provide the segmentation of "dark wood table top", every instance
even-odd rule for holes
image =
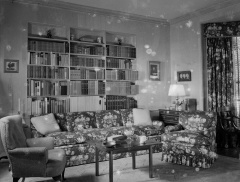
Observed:
[[[126,141],[128,140],[117,142],[117,144],[116,145],[109,147],[107,147],[103,141],[95,140],[91,141],[86,142],[91,145],[95,145],[100,151],[112,152],[116,153],[130,151],[135,151],[147,149],[150,147],[148,146],[157,145],[163,144],[161,142],[153,140],[148,140],[144,143],[143,144],[138,142],[138,141],[133,140],[131,141]]]

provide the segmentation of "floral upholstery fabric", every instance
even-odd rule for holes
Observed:
[[[82,133],[78,132],[57,132],[53,133],[46,135],[49,137],[53,137],[54,139],[54,146],[58,146],[67,145],[83,143],[86,141],[86,138]]]
[[[55,138],[54,142],[55,146],[55,148],[61,148],[65,150],[66,151],[67,163],[67,167],[77,165],[95,162],[95,147],[87,143],[88,140],[97,140],[101,141],[105,140],[108,136],[123,134],[127,133],[128,131],[133,130],[133,135],[137,130],[138,132],[138,128],[130,127],[115,127],[111,128],[103,128],[87,129],[76,132],[58,132],[63,134],[50,134],[48,135]],[[109,159],[108,154],[105,152],[100,152],[99,157],[99,161],[104,161]],[[120,153],[114,155],[114,159],[117,159],[131,156],[131,153]],[[148,139],[157,141],[161,142],[161,136],[159,135],[149,135]],[[162,148],[161,144],[153,146],[153,152],[161,152]],[[73,136],[80,136],[80,132],[83,139],[86,138],[86,142],[83,142],[75,140]],[[138,151],[136,155],[148,154],[147,153],[147,151],[143,150],[145,151]],[[64,134],[68,134],[68,136],[64,138]],[[63,142],[67,143],[65,144],[67,145],[63,145]]]
[[[173,143],[177,142],[178,143],[188,143],[193,145],[197,145],[201,144],[206,145],[211,145],[211,141],[208,139],[210,138],[203,135],[202,134],[197,132],[187,131],[181,130],[183,131],[174,131],[170,133],[167,133],[162,136],[162,141],[172,141]]]
[[[216,160],[217,156],[215,152],[211,151],[211,150],[208,146],[200,145],[193,145],[185,143],[163,142],[162,151],[162,160],[166,162],[170,162],[182,165],[185,165],[195,167],[209,168],[214,161]]]
[[[55,117],[62,131],[70,131],[68,132],[76,131],[84,129],[93,128],[97,128],[95,120],[95,112],[70,112],[68,113],[57,113],[56,112]]]
[[[97,128],[107,128],[112,127],[123,126],[123,124],[121,119],[121,115],[119,110],[102,110],[100,111],[96,111],[95,115],[96,117],[96,122]]]
[[[210,167],[211,163],[217,158],[217,154],[215,152],[216,144],[216,117],[214,113],[202,111],[197,111],[193,112],[181,112],[179,118],[179,123],[182,127],[179,126],[171,128],[168,131],[171,129],[173,130],[165,133],[161,135],[163,145],[162,148],[163,155],[166,157],[162,160],[166,160],[170,162],[174,162],[173,157],[175,157],[177,161],[178,157],[182,165],[187,165],[186,159],[189,159],[188,164],[191,166],[197,166],[206,168]],[[180,129],[179,131],[176,129]]]
[[[164,133],[168,133],[174,131],[178,131],[182,130],[182,125],[181,124],[177,124],[175,125],[168,125],[165,127],[164,128]]]
[[[135,124],[134,123],[133,117],[133,113],[132,109],[121,109],[118,111],[120,111],[122,119],[122,122],[124,126],[131,125]]]

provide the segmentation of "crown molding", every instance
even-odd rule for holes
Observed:
[[[131,20],[135,21],[146,22],[156,24],[162,24],[169,25],[169,22],[165,19],[158,18],[154,18],[149,16],[145,16],[127,13],[126,13],[119,11],[105,9],[92,7],[88,6],[78,5],[70,3],[60,1],[56,0],[5,0],[13,3],[30,4],[43,6],[56,8],[63,9],[67,10],[72,11],[87,13],[93,13],[102,15],[107,16],[114,16],[114,17],[126,20]]]
[[[174,24],[191,19],[196,17],[205,15],[222,9],[233,6],[239,4],[240,4],[240,0],[226,0],[226,1],[218,3],[216,3],[212,5],[205,8],[200,9],[190,13],[184,15],[170,20],[170,25]]]

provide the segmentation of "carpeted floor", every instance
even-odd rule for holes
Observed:
[[[195,168],[168,163],[161,162],[159,158],[159,154],[153,154],[154,178],[149,178],[148,163],[148,155],[141,156],[137,156],[136,161],[136,165],[137,169],[133,170],[132,167],[132,162],[131,158],[127,158],[116,160],[114,162],[114,182],[153,182],[157,181],[161,182],[170,181],[182,181],[187,182],[191,181],[198,182],[234,182],[240,181],[240,160],[230,157],[220,156],[210,169],[202,169],[201,167],[199,171]],[[109,182],[108,167],[108,161],[100,163],[100,176],[96,177],[95,174],[95,164],[90,164],[73,167],[66,168],[65,175],[67,179],[66,182]],[[12,181],[11,175],[8,171],[8,160],[1,160],[0,165],[0,182],[8,182]],[[48,182],[53,181],[51,178],[26,178],[25,182]]]

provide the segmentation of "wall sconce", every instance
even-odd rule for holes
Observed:
[[[181,110],[182,109],[178,107],[184,102],[182,100],[180,103],[179,98],[179,97],[186,96],[185,90],[183,85],[179,84],[171,84],[169,89],[168,96],[171,96],[176,97],[175,105],[175,109],[177,110]]]

